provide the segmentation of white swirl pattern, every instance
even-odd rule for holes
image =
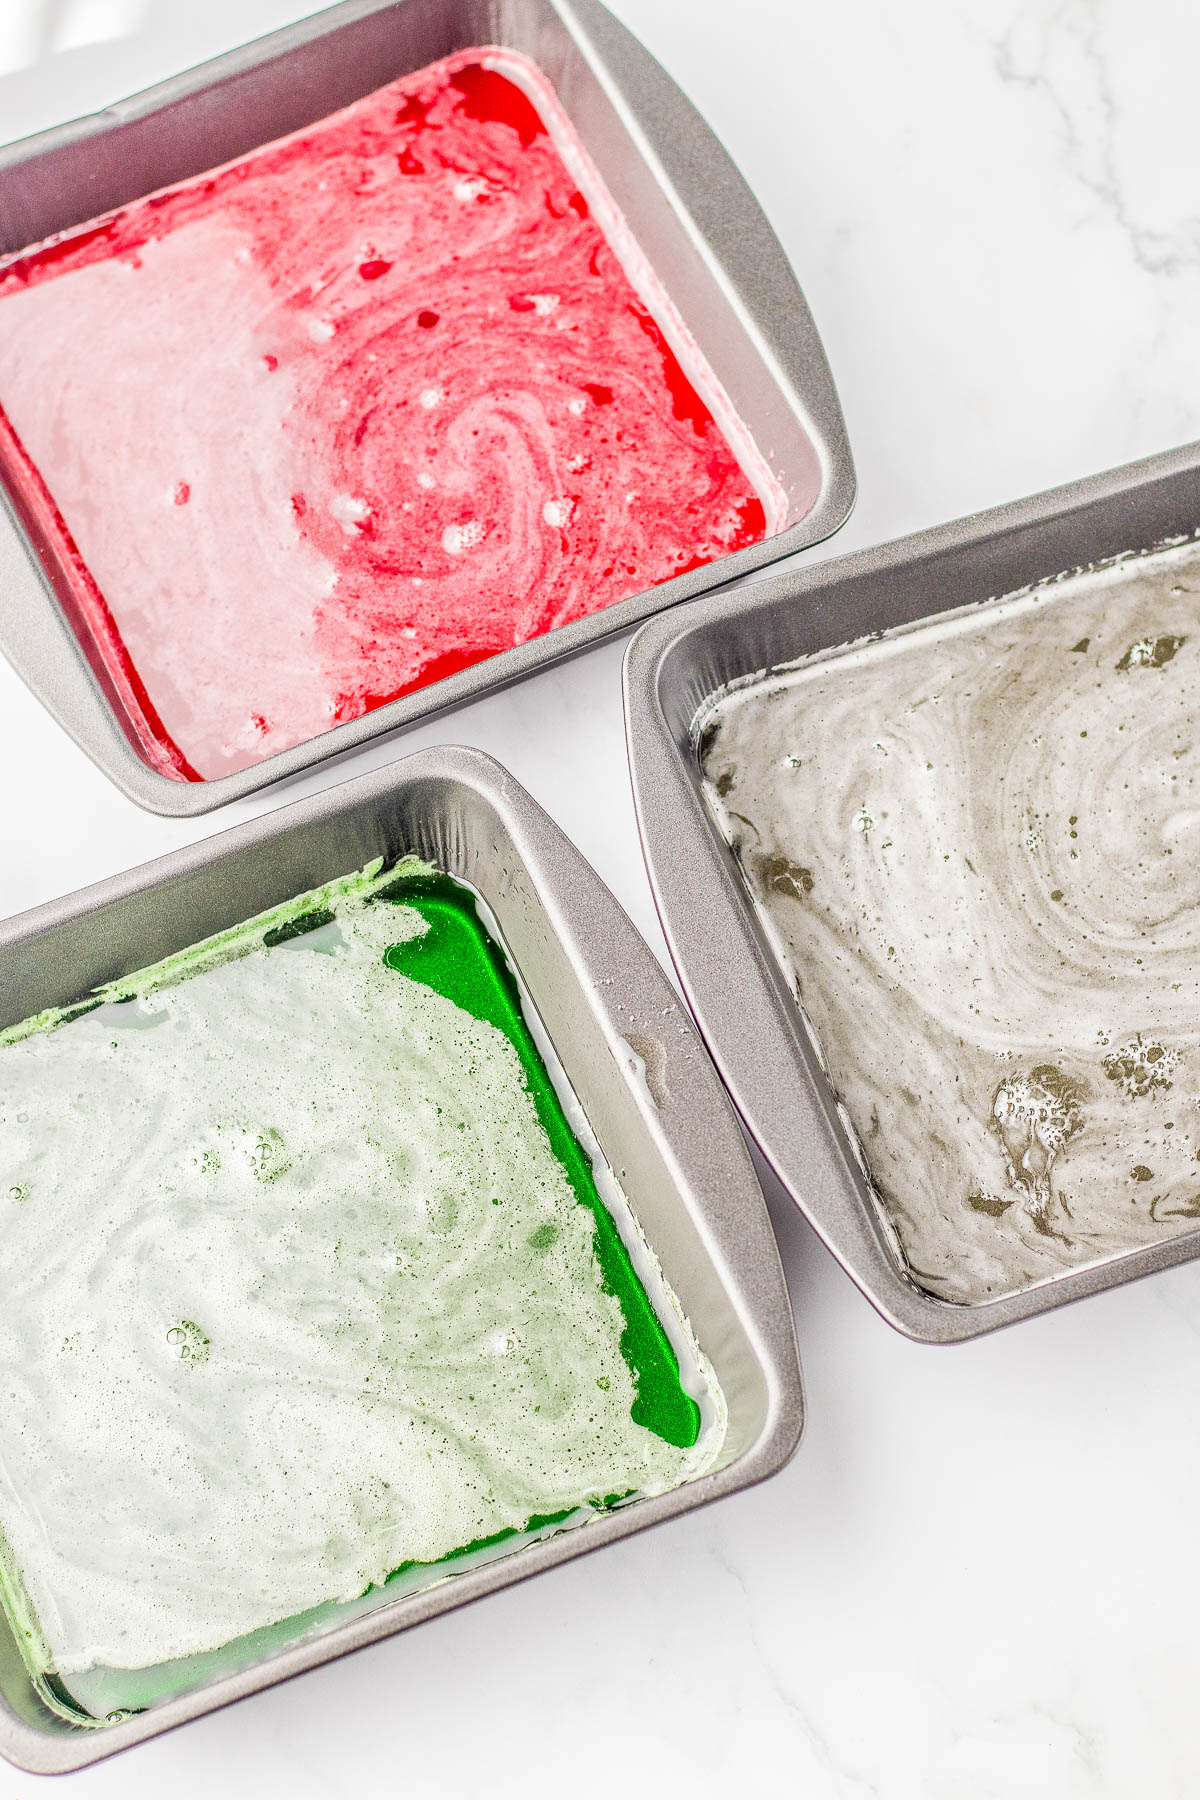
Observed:
[[[1200,548],[1189,543],[896,631],[873,643],[841,649],[719,696],[706,718],[708,791],[800,994],[808,1022],[913,1279],[949,1301],[975,1303],[1200,1226]]]
[[[472,1541],[619,1491],[661,1491],[697,1472],[719,1448],[720,1431],[681,1451],[632,1421],[633,1381],[621,1353],[622,1309],[601,1282],[591,1213],[579,1203],[540,1123],[516,1052],[503,1033],[381,962],[384,947],[426,929],[417,912],[389,904],[343,912],[337,924],[0,1048],[0,1364],[7,1374],[0,1428],[0,1524],[56,1669],[138,1668],[205,1651],[325,1601],[351,1599],[407,1561],[430,1562]]]

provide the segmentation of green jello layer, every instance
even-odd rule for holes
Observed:
[[[0,1508],[0,1592],[47,1703],[89,1722],[148,1705],[266,1656],[307,1635],[622,1502],[699,1474],[719,1449],[724,1402],[650,1256],[644,1262],[658,1308],[630,1258],[639,1233],[614,1182],[607,1201],[531,1028],[519,981],[465,885],[412,858],[341,878],[0,1036],[0,1276],[41,1349],[46,1390],[23,1437],[19,1411],[0,1423],[0,1468],[16,1501]],[[126,1467],[160,1469],[192,1454],[177,1425],[195,1414],[202,1435],[229,1417],[229,1469],[240,1482],[259,1454],[237,1411],[245,1391],[284,1411],[321,1397],[320,1457],[305,1474],[329,1508],[302,1515],[304,1554],[339,1573],[297,1580],[286,1532],[224,1616],[242,1628],[204,1635],[205,1591],[166,1619],[134,1597],[178,1561],[179,1488],[149,1486],[146,1573],[130,1560],[130,1607],[112,1595],[123,1539],[93,1568],[88,1532],[63,1545],[82,1519],[63,1503],[76,1427],[64,1428],[57,1475],[43,1496],[27,1433],[52,1429],[57,1381],[69,1422],[92,1393],[119,1418],[130,1368],[166,1421],[149,1451],[93,1445],[96,1497],[136,1545]],[[197,1505],[221,1553],[220,1519],[249,1530],[217,1458],[199,1482]],[[428,1547],[390,1563],[336,1527],[328,1566],[320,1521],[344,1514],[339,1441],[344,1434],[346,1504],[363,1518],[364,1544]],[[430,1527],[449,1470],[461,1464],[466,1486],[444,1517],[480,1522],[462,1541]],[[65,1237],[74,1246],[48,1302],[20,1276]],[[214,1263],[194,1305],[175,1304],[222,1230],[233,1230],[237,1261]],[[89,1316],[93,1267],[102,1285],[136,1335],[116,1353],[104,1312]],[[113,1118],[142,1162],[131,1191],[123,1150],[92,1153],[94,1132]],[[282,1307],[278,1342],[245,1334],[259,1307]],[[708,1427],[683,1378],[665,1316],[689,1354],[689,1384],[710,1397]],[[127,1268],[112,1246],[154,1244],[150,1262]],[[86,1201],[63,1201],[71,1169],[93,1184]],[[303,1443],[294,1423],[277,1439],[286,1463]],[[190,1100],[195,1077],[212,1084],[209,1110]],[[281,1618],[264,1611],[274,1591],[294,1596]],[[89,1656],[83,1646],[110,1641],[121,1653]],[[174,1430],[177,1457],[154,1447]]]
[[[700,1431],[700,1408],[681,1384],[678,1360],[643,1285],[633,1269],[627,1249],[597,1189],[591,1161],[570,1126],[560,1099],[525,1018],[518,982],[503,952],[483,927],[471,893],[451,877],[433,872],[403,876],[381,891],[388,898],[414,907],[428,923],[429,930],[388,950],[387,964],[453,1001],[465,1011],[503,1031],[518,1053],[543,1127],[579,1201],[593,1213],[596,1221],[595,1251],[608,1290],[618,1296],[626,1320],[620,1347],[638,1388],[632,1418],[673,1445],[691,1448]]]

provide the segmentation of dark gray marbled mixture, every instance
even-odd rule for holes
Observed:
[[[736,852],[789,974],[902,1259],[916,1283],[947,1300],[974,1304],[1200,1226],[1200,547],[1192,543],[914,625],[724,691],[698,721],[709,800]]]

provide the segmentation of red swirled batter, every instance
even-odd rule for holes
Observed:
[[[508,52],[470,50],[404,78],[307,129],[0,266],[0,463],[19,502],[69,580],[78,621],[146,758],[169,774],[200,780],[237,770],[452,672],[757,540],[780,522],[772,479],[646,266],[539,71]]]

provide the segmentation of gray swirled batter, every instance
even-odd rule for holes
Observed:
[[[700,719],[707,792],[769,924],[907,1267],[917,1283],[953,1302],[976,1303],[1200,1225],[1200,546],[1188,544],[901,629],[723,692]]]

